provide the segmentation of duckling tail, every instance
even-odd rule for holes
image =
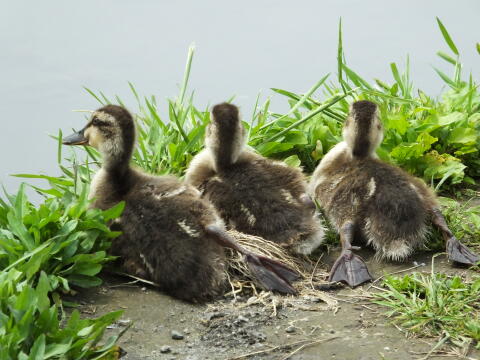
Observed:
[[[207,235],[221,245],[236,250],[244,255],[250,270],[255,278],[266,290],[279,292],[285,294],[296,294],[297,292],[289,282],[299,279],[300,275],[296,271],[277,261],[266,257],[255,254],[243,248],[224,230],[216,225],[209,225],[204,228]]]

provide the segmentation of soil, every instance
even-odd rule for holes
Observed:
[[[131,325],[118,343],[127,353],[123,359],[129,360],[152,359],[185,359],[192,360],[215,359],[345,359],[389,359],[417,359],[429,352],[438,340],[429,338],[409,338],[392,324],[384,314],[385,309],[368,301],[368,293],[375,289],[368,284],[355,289],[344,287],[318,292],[321,296],[302,296],[284,301],[285,297],[268,293],[262,293],[249,297],[227,297],[208,304],[190,304],[172,298],[153,288],[126,284],[129,279],[105,275],[103,286],[82,293],[76,300],[82,304],[81,309],[86,316],[97,316],[110,311],[124,309],[123,319],[109,329],[109,333],[117,333],[127,326]],[[370,251],[361,253],[374,277],[407,269],[419,264],[425,264],[414,271],[430,271],[432,254],[420,253],[407,263],[399,264],[377,262]],[[442,255],[435,258],[435,270],[450,273],[461,273],[468,277],[474,273],[464,268],[453,268]],[[325,261],[323,270],[330,267],[338,252],[331,252]],[[277,304],[276,308],[257,303],[260,298],[272,300]],[[468,355],[470,359],[480,359],[480,352],[472,349]],[[430,359],[440,358],[434,355]]]

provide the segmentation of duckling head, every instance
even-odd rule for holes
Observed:
[[[107,105],[93,112],[86,126],[81,130],[63,139],[63,144],[68,145],[88,145],[93,147],[101,153],[105,163],[120,161],[128,161],[133,150],[135,134],[134,124],[132,116],[125,108],[115,105]]]
[[[237,161],[245,145],[246,139],[246,132],[239,118],[239,113],[238,109],[235,105],[227,103],[221,103],[213,107],[211,121],[207,127],[205,143],[206,147],[211,150],[219,166],[229,165]]]
[[[377,105],[375,103],[365,100],[353,102],[350,108],[350,112],[345,122],[342,134],[344,139],[351,151],[353,156],[362,158],[371,156],[375,156],[375,150],[381,143],[383,139],[383,127],[379,117],[379,113]]]

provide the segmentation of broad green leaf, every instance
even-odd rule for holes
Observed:
[[[474,128],[457,127],[452,130],[449,135],[448,139],[450,143],[473,144],[477,143],[478,135]]]
[[[438,124],[442,126],[444,126],[452,124],[460,121],[465,119],[466,118],[466,114],[459,112],[453,112],[449,114],[442,116],[438,118]]]
[[[41,334],[35,341],[30,352],[28,359],[31,360],[42,360],[44,359],[45,351],[45,334]]]
[[[111,208],[103,212],[103,216],[106,222],[119,217],[122,213],[125,207],[125,203],[126,202],[122,201],[120,202]]]
[[[300,166],[301,162],[297,155],[291,155],[283,160],[286,164],[292,167],[297,168]]]

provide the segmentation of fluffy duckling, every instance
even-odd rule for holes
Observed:
[[[306,182],[301,171],[287,166],[282,162],[267,159],[246,148],[246,132],[240,120],[237,107],[227,102],[213,106],[211,122],[207,125],[205,144],[206,148],[193,159],[186,173],[186,182],[198,188],[206,199],[211,201],[225,222],[231,227],[241,232],[256,235],[291,248],[295,253],[309,254],[319,246],[323,240],[324,232],[316,213],[314,204],[306,192]]]
[[[283,265],[267,258],[250,253],[242,248],[225,232],[223,223],[209,202],[200,198],[198,190],[190,186],[182,184],[177,178],[170,176],[152,176],[133,168],[129,164],[134,146],[135,130],[133,118],[127,110],[119,106],[107,105],[94,112],[84,129],[65,138],[62,142],[67,145],[90,145],[98,150],[102,157],[102,166],[93,179],[89,196],[93,199],[93,207],[107,209],[122,201],[126,202],[122,216],[111,226],[116,230],[122,230],[122,235],[113,241],[111,251],[113,255],[119,256],[127,272],[150,279],[161,286],[168,293],[178,298],[191,301],[202,301],[210,299],[221,293],[225,284],[225,258],[223,246],[232,248],[244,254],[252,273],[266,289],[287,293],[296,293],[289,282],[297,278],[297,274]]]
[[[333,266],[330,275],[330,281],[343,281],[351,286],[355,286],[371,279],[367,267],[360,257],[351,252],[357,248],[351,245],[357,235],[365,239],[376,251],[379,257],[394,260],[402,260],[411,254],[413,250],[425,242],[429,221],[437,226],[442,233],[445,240],[449,259],[455,262],[472,265],[479,261],[479,257],[458,241],[449,229],[441,212],[434,193],[419,179],[412,176],[399,168],[383,162],[377,158],[375,151],[383,139],[383,130],[376,104],[369,101],[358,101],[353,104],[343,129],[343,141],[339,143],[326,154],[314,172],[310,185],[311,192],[325,210],[328,217],[339,233],[342,246],[342,253]]]

